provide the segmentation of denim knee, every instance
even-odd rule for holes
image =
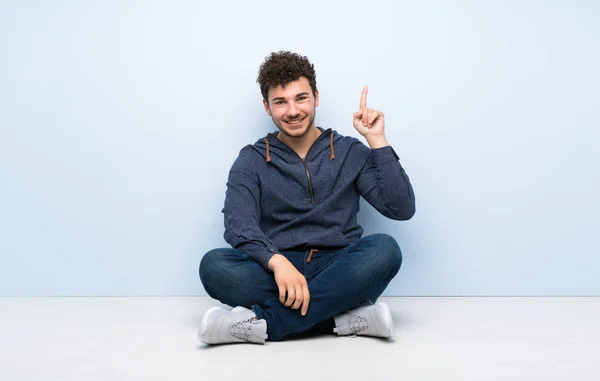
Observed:
[[[214,297],[214,293],[213,290],[217,288],[213,283],[218,282],[220,270],[219,269],[222,256],[220,254],[221,249],[213,249],[205,254],[202,258],[200,262],[199,269],[199,276],[202,283],[207,293],[212,297]]]
[[[381,264],[379,265],[395,275],[401,267],[402,263],[402,252],[396,240],[388,234],[381,233],[379,234],[375,234],[371,236],[377,243],[376,257]]]

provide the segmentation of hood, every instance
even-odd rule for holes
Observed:
[[[253,146],[265,159],[266,163],[278,159],[288,163],[296,162],[300,158],[298,154],[276,137],[278,131],[274,131],[263,138],[258,140]],[[331,129],[325,129],[317,127],[322,133],[313,144],[310,148],[307,154],[306,161],[312,161],[325,150],[329,150],[329,157],[332,161],[335,157],[334,143],[342,137],[335,131]]]

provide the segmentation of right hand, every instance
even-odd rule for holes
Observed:
[[[294,266],[287,258],[280,254],[276,254],[268,261],[268,268],[274,272],[275,280],[279,290],[279,298],[281,303],[285,306],[294,309],[299,309],[301,306],[301,313],[304,317],[307,312],[310,299],[310,295],[306,279]]]

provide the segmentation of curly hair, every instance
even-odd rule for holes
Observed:
[[[309,61],[307,57],[287,51],[272,52],[261,65],[259,71],[257,82],[260,86],[260,89],[264,100],[268,102],[268,91],[273,86],[284,86],[289,83],[298,79],[303,76],[307,78],[310,84],[313,94],[316,95],[316,75],[313,64]]]

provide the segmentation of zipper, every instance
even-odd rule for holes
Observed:
[[[300,157],[295,151],[290,148],[285,143],[281,142],[284,146],[285,146],[292,152],[298,156],[302,161],[304,165],[307,178],[308,182],[310,195],[311,197],[311,201],[313,205],[315,204],[315,200],[310,173],[306,162],[305,159]],[[324,137],[325,133],[330,131],[330,129],[326,129],[328,130],[324,130],[322,134],[315,140],[309,149],[307,153],[308,156],[308,153],[318,141]],[[278,138],[274,135],[270,133],[269,135],[273,135],[276,140]]]
[[[304,158],[303,157],[302,161],[304,165],[308,181],[309,188],[311,199],[313,206],[315,203],[315,199],[313,190],[312,183],[308,167]]]

